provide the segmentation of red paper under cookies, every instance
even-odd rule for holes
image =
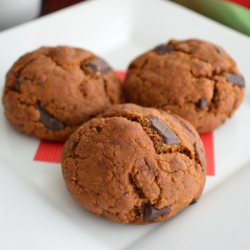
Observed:
[[[41,141],[39,145],[38,149],[34,158],[35,161],[39,161],[55,163],[60,163],[60,158],[63,145],[62,143],[58,143],[45,141]],[[207,161],[207,175],[212,176],[216,175],[215,174],[214,153],[213,132],[209,133],[203,134],[200,135],[204,145]],[[125,77],[125,72],[121,71],[116,71],[117,74],[119,78],[123,81]]]
[[[35,161],[39,161],[55,163],[60,163],[60,158],[63,145],[62,143],[58,143],[45,141],[41,141],[39,145],[38,149],[34,158]],[[202,133],[201,138],[203,142],[206,154],[207,160],[207,175],[212,176],[216,175],[215,174],[214,163],[214,154],[213,137],[213,133],[206,133],[208,134],[203,134]]]

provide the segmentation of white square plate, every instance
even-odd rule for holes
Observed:
[[[40,141],[18,133],[11,128],[5,119],[2,103],[0,107],[0,249],[50,250],[87,249],[172,249],[250,249],[250,190],[250,133],[249,129],[250,119],[250,92],[247,85],[245,100],[232,119],[214,132],[216,176],[208,176],[205,190],[201,199],[196,205],[187,208],[177,216],[166,222],[144,226],[121,225],[96,217],[79,206],[69,194],[63,181],[60,164],[38,162],[32,161]],[[141,53],[172,38],[180,39],[197,38],[207,40],[224,47],[236,61],[249,86],[250,82],[250,39],[245,36],[170,2],[161,0],[101,0],[86,2],[38,19],[26,24],[0,33],[0,91],[3,91],[5,74],[11,66],[20,56],[41,46],[69,45],[90,50],[103,57],[117,70],[125,70],[130,61]]]

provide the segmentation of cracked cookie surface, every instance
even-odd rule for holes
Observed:
[[[226,52],[223,48],[204,41],[194,39],[183,41],[171,40],[166,44],[162,44],[140,56],[131,62],[125,79],[124,88],[126,101],[149,107],[153,107],[165,110],[169,110],[188,120],[198,131],[202,133],[211,131],[223,124],[227,118],[232,116],[235,111],[240,105],[243,99],[245,90],[245,83],[234,61]]]
[[[115,73],[104,60],[100,58],[88,51],[81,49],[64,46],[56,47],[44,47],[23,56],[14,64],[7,74],[4,92],[2,100],[5,108],[5,114],[10,123],[16,130],[42,139],[58,141],[65,141],[73,131],[74,131],[83,123],[100,113],[112,104],[116,104],[120,103],[121,97],[121,85],[119,80]]]
[[[195,129],[185,120],[175,115],[171,115],[166,112],[152,108],[144,108],[134,104],[123,104],[119,105],[113,105],[96,118],[92,119],[81,126],[72,134],[64,146],[62,154],[62,169],[65,182],[69,191],[79,204],[98,216],[105,217],[118,223],[147,224],[166,220],[174,216],[187,206],[197,201],[203,191],[206,175],[206,162],[203,145]]]

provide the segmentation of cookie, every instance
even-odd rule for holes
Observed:
[[[81,126],[74,132],[64,146],[61,159],[63,176],[68,189],[77,202],[97,216],[105,217],[117,223],[147,224],[166,220],[174,216],[189,205],[197,201],[201,195],[204,187],[206,175],[206,162],[203,145],[196,131],[190,123],[179,117],[153,108],[146,108],[133,104],[122,104],[112,106],[97,118],[92,119]]]
[[[82,49],[63,46],[57,47],[43,47],[35,51],[26,54],[19,59],[12,67],[7,74],[5,87],[2,100],[4,105],[6,117],[12,126],[18,131],[43,139],[55,141],[64,141],[82,124],[106,109],[112,104],[116,104],[120,103],[121,95],[121,85],[119,80],[115,73],[104,60],[90,52]]]
[[[235,62],[226,52],[223,48],[201,40],[191,40],[181,41],[171,40],[169,43],[158,46],[135,59],[129,66],[124,86],[125,95],[126,101],[149,107],[153,107],[165,110],[169,110],[188,120],[200,133],[210,132],[223,124],[228,117],[231,117],[242,102],[245,90],[245,82],[237,67]]]

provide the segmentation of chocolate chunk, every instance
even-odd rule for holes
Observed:
[[[190,205],[194,204],[198,202],[198,199],[194,198],[196,199],[193,199],[189,205]]]
[[[219,48],[217,47],[215,48],[217,52],[221,55],[224,55],[223,51]]]
[[[232,74],[228,73],[227,75],[226,73],[227,81],[239,86],[240,87],[245,87],[245,81],[243,76],[238,74]]]
[[[170,206],[163,207],[162,209],[158,209],[154,207],[154,206],[150,204],[146,204],[144,207],[143,220],[146,221],[153,221],[159,217],[161,216],[168,215],[171,211],[171,210]]]
[[[58,131],[64,128],[64,125],[54,117],[50,114],[42,107],[39,105],[37,105],[36,108],[40,113],[40,121],[46,128],[54,131]]]
[[[78,144],[78,141],[73,140],[72,143],[72,150],[75,150]]]
[[[162,137],[164,143],[167,144],[179,144],[180,142],[179,138],[176,135],[170,128],[157,117],[148,117],[148,118],[150,121],[152,126],[159,132]]]
[[[167,44],[164,44],[160,45],[154,48],[153,51],[159,54],[159,55],[163,55],[167,53],[169,53],[173,51],[174,51],[174,47],[171,45]]]
[[[103,75],[107,73],[111,70],[110,66],[102,59],[101,58],[97,58],[91,61],[86,63],[85,66],[88,68],[94,73],[98,75]]]
[[[24,79],[25,78],[18,78],[16,82],[15,81],[15,86],[18,91],[20,90],[20,86],[22,83]]]
[[[198,102],[196,103],[196,107],[200,109],[205,109],[207,105],[207,100],[203,98],[200,98]]]
[[[96,129],[98,133],[102,131],[102,128],[98,126],[97,128],[96,126]]]

